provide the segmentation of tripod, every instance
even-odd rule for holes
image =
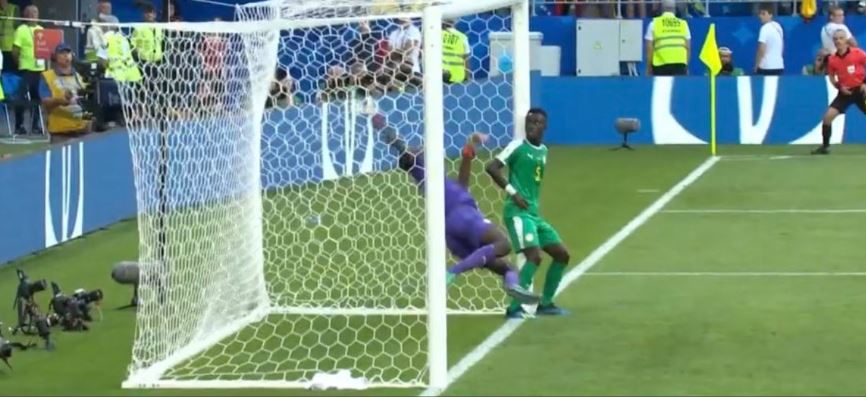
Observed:
[[[630,146],[628,142],[628,138],[630,134],[630,132],[623,132],[621,134],[623,138],[622,143],[617,147],[611,149],[614,150],[619,150],[623,149],[630,150],[636,150],[631,146]]]

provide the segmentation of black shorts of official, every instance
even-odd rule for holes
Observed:
[[[758,75],[771,76],[778,76],[783,74],[784,70],[785,69],[765,69],[759,68],[757,69],[757,73]]]
[[[851,94],[846,95],[840,91],[830,105],[830,107],[836,109],[841,114],[845,113],[848,107],[853,104],[857,106],[865,115],[866,113],[866,95],[858,88],[853,89]]]
[[[676,76],[687,75],[687,65],[682,63],[678,64],[668,64],[656,66],[652,68],[654,76]]]

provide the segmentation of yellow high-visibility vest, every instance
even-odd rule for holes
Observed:
[[[665,12],[660,16],[653,19],[653,57],[652,62],[653,66],[658,66],[670,64],[688,64],[687,37],[687,23],[685,20],[678,18],[671,12]]]
[[[5,9],[3,9],[0,13],[5,19],[0,20],[0,37],[0,50],[7,52],[12,51],[14,43],[15,29],[15,20],[10,18],[16,17],[18,13],[18,6],[9,3]]]
[[[466,36],[461,32],[454,28],[450,28],[442,31],[443,51],[442,62],[443,60],[443,70],[450,72],[450,83],[459,83],[465,81],[467,77],[464,58],[466,51]]]
[[[139,59],[148,62],[160,62],[163,58],[163,31],[150,27],[143,27],[135,29],[132,35],[132,45],[137,54]]]
[[[105,75],[119,82],[137,82],[142,80],[142,75],[133,58],[128,40],[122,34],[115,32],[110,32],[106,34],[108,61],[108,66]]]

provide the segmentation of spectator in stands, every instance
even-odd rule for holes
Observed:
[[[616,18],[616,6],[615,2],[605,1],[583,0],[574,0],[574,14],[584,18]]]
[[[13,44],[13,56],[16,60],[22,80],[19,93],[19,97],[28,101],[17,107],[15,113],[16,134],[27,134],[23,127],[23,115],[25,110],[30,109],[32,117],[32,133],[41,134],[38,117],[39,85],[40,75],[45,69],[45,59],[36,59],[34,40],[35,31],[43,29],[36,21],[39,17],[39,10],[34,4],[24,8],[22,17],[32,19],[21,25],[16,29]]]
[[[829,10],[829,21],[823,27],[820,33],[822,48],[827,50],[829,55],[836,51],[836,47],[833,41],[833,34],[838,30],[842,30],[848,39],[849,46],[857,47],[857,42],[846,25],[844,24],[845,12],[842,8],[836,5],[832,5]]]
[[[278,67],[275,73],[275,77],[270,86],[270,94],[267,99],[266,104],[267,109],[275,106],[280,107],[289,107],[294,105],[294,100],[293,96],[294,88],[294,82],[291,76],[284,68]]]
[[[423,8],[424,4],[423,2],[411,2],[392,0],[372,0],[372,9],[373,13],[382,14],[390,14],[409,11],[419,11]]]
[[[14,61],[12,53],[14,44],[15,32],[15,20],[10,18],[18,18],[18,8],[15,4],[10,4],[8,0],[0,0],[0,16],[7,18],[0,20],[0,50],[2,50],[2,70],[9,72],[13,72],[17,70],[17,66]]]
[[[420,57],[422,40],[422,36],[420,30],[415,26],[410,18],[399,18],[397,28],[390,33],[388,38],[388,42],[391,53],[391,60],[402,64],[410,65],[412,73],[421,73]]]
[[[226,40],[218,33],[209,33],[204,36],[201,43],[201,52],[204,80],[199,88],[199,96],[203,108],[211,108],[220,104],[224,90],[224,67],[227,48]],[[221,18],[216,17],[213,22],[221,22]]]
[[[177,5],[175,0],[169,0],[168,8],[169,18],[168,16],[169,22],[178,22],[183,21],[182,13],[180,9]]]
[[[812,64],[805,65],[802,70],[803,75],[809,75],[813,76],[820,75],[826,75],[827,69],[827,59],[835,50],[832,52],[824,48],[821,48],[815,58]]]
[[[77,138],[91,131],[92,126],[80,103],[79,93],[86,87],[82,77],[76,73],[73,64],[74,55],[71,48],[65,44],[59,44],[54,51],[52,68],[42,72],[39,87],[42,103],[47,113],[47,129],[50,135],[51,143],[59,143]]]
[[[85,59],[88,61],[106,60],[106,42],[104,36],[104,31],[100,26],[92,25],[87,30],[85,50]],[[97,5],[97,14],[91,22],[95,23],[100,22],[101,17],[107,15],[112,15],[112,6],[110,1],[106,0],[100,0]]]
[[[732,52],[729,48],[725,47],[719,48],[719,53],[722,64],[722,67],[719,75],[724,76],[740,76],[744,75],[743,69],[735,67],[733,61],[732,56]]]
[[[468,37],[456,28],[453,20],[447,19],[443,21],[442,33],[443,69],[445,76],[444,81],[450,83],[462,83],[471,78],[470,58],[471,48],[469,42]]]
[[[691,36],[689,27],[686,21],[677,17],[674,13],[676,6],[675,0],[662,0],[662,8],[664,12],[649,23],[645,36],[645,45],[647,57],[646,68],[646,75],[665,76],[686,75],[688,71],[687,63],[690,57],[690,46]]]
[[[376,72],[380,70],[385,61],[385,56],[387,56],[387,51],[381,51],[381,38],[376,34],[371,29],[368,21],[360,21],[357,28],[357,33],[350,43],[351,53],[351,58],[344,61],[349,64],[356,62],[361,62],[365,64],[367,70],[371,72]]]
[[[647,9],[644,0],[634,0],[628,2],[625,7],[625,17],[629,19],[639,18],[643,19],[647,17]],[[638,13],[636,17],[635,13],[635,8],[637,8]]]
[[[321,101],[328,102],[347,98],[347,89],[353,85],[349,75],[341,65],[335,65],[328,68],[326,74],[324,84],[318,98]]]
[[[754,70],[757,75],[782,75],[784,71],[783,51],[784,45],[784,33],[780,24],[773,20],[773,9],[772,5],[766,4],[761,4],[758,16],[762,23],[759,33],[758,42],[758,46],[756,54]]]

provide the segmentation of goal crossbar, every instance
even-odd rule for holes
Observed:
[[[256,23],[219,21],[203,22],[140,23],[107,24],[101,23],[91,23],[92,26],[104,27],[111,26],[131,29],[142,28],[157,28],[170,31],[208,33],[253,33],[280,30],[287,30],[344,25],[358,22],[387,19],[416,18],[422,18],[424,13],[411,11],[395,13],[363,15],[359,16],[328,18],[284,19],[279,18],[270,20],[257,21]],[[430,7],[440,7],[443,18],[454,18],[464,15],[485,12],[520,4],[522,0],[476,0]]]

